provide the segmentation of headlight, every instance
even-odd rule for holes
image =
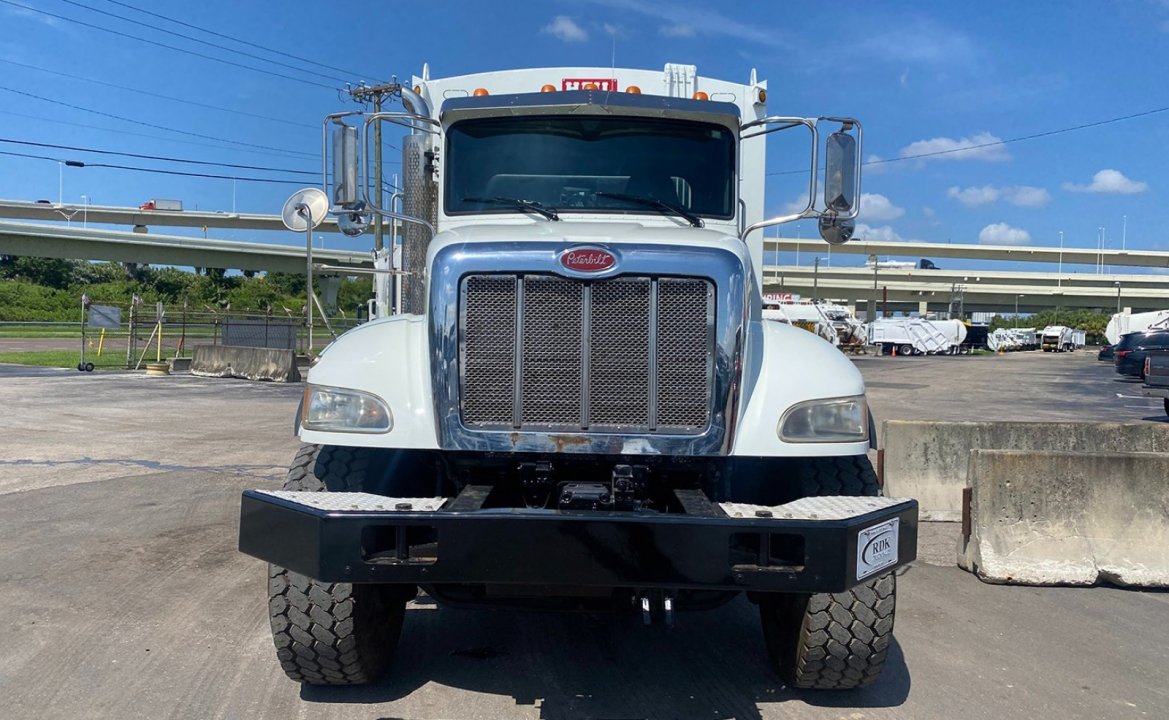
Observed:
[[[350,389],[308,385],[305,391],[305,399],[303,404],[302,427],[308,430],[373,433],[389,432],[393,425],[392,415],[383,400],[371,394]]]
[[[795,443],[818,442],[859,442],[868,440],[868,414],[865,396],[851,397],[809,401],[795,405],[784,414],[777,429],[781,440]]]

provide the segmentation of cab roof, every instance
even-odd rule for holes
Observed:
[[[642,111],[668,111],[692,114],[706,114],[718,116],[724,122],[731,118],[737,122],[740,117],[740,110],[736,104],[727,102],[634,93],[586,90],[563,91],[457,97],[444,100],[441,106],[441,112],[532,107],[540,108],[594,106],[635,109]]]

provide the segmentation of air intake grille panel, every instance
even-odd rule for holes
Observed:
[[[712,282],[698,278],[621,277],[593,282],[550,275],[481,274],[464,277],[460,290],[460,406],[463,425],[471,429],[610,433],[621,432],[696,435],[706,432],[711,419],[715,302]]]

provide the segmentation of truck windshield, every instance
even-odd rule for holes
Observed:
[[[683,219],[699,216],[720,219],[733,218],[735,199],[735,136],[730,129],[714,124],[635,117],[540,116],[475,119],[456,123],[447,132],[445,206],[447,214],[516,213],[516,201],[535,204],[553,211],[668,215],[672,206]],[[505,198],[513,202],[482,202],[486,198]]]

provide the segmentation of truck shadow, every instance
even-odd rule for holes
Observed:
[[[408,613],[396,663],[388,678],[375,685],[350,688],[302,687],[301,697],[305,702],[371,704],[401,701],[429,683],[468,692],[511,697],[518,708],[529,707],[547,720],[589,717],[620,718],[761,718],[764,705],[793,702],[825,707],[856,708],[896,707],[904,703],[911,687],[910,676],[901,647],[893,641],[882,677],[871,687],[857,691],[799,691],[786,688],[769,666],[755,607],[741,598],[715,611],[679,614],[676,628],[644,627],[636,616],[537,613],[502,610],[468,610],[441,608],[415,602]],[[435,718],[448,716],[466,701],[454,694],[448,702],[432,705]]]

